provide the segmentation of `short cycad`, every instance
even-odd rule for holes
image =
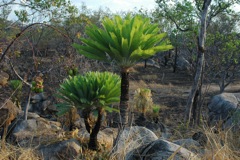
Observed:
[[[119,102],[120,98],[120,85],[121,81],[119,76],[115,74],[108,72],[88,72],[84,75],[79,75],[71,77],[61,84],[58,93],[58,97],[64,101],[61,103],[57,104],[58,110],[58,114],[61,115],[66,114],[64,113],[69,112],[72,107],[75,107],[82,110],[84,118],[85,125],[87,130],[90,134],[90,139],[88,145],[89,149],[96,150],[98,149],[97,139],[97,135],[100,129],[103,117],[104,111],[114,111],[114,108],[109,107],[112,103]],[[96,120],[94,126],[90,122],[90,118],[92,114],[96,115]]]

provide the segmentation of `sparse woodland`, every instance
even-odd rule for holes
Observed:
[[[186,0],[180,1],[156,0],[156,7],[152,10],[143,9],[124,12],[112,13],[108,8],[96,10],[91,10],[84,4],[79,8],[64,0],[43,1],[37,0],[22,1],[6,0],[0,0],[0,7],[0,147],[0,160],[44,159],[82,159],[86,160],[99,159],[121,160],[150,159],[198,159],[235,160],[240,159],[240,45],[239,11],[236,6],[240,4],[240,0]],[[14,21],[11,14],[15,15]]]

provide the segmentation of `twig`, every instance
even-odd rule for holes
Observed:
[[[26,121],[27,120],[28,110],[30,104],[31,92],[31,88],[29,88],[28,97],[27,105],[26,106],[24,110],[24,120]]]

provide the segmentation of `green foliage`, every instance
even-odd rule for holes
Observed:
[[[45,1],[39,0],[29,0],[19,3],[15,3],[14,1],[4,2],[6,1],[0,2],[0,6],[1,8],[6,6],[12,8],[17,8],[14,12],[15,14],[21,22],[29,22],[32,17],[41,15],[42,16],[46,17],[51,21],[57,21],[61,18],[66,17],[73,14],[77,13],[77,10],[75,6],[71,5],[71,2],[67,0],[43,0]]]
[[[9,83],[11,88],[15,90],[22,90],[22,81],[20,80],[10,80]]]
[[[133,17],[129,14],[123,19],[119,16],[116,16],[112,19],[106,17],[102,22],[103,28],[99,28],[95,25],[88,26],[86,29],[86,33],[88,36],[88,38],[79,38],[85,45],[73,44],[79,53],[91,59],[105,61],[109,62],[114,61],[122,68],[127,68],[133,66],[137,62],[143,59],[146,59],[161,51],[165,51],[173,48],[166,37],[168,34],[164,33],[159,34],[158,24],[154,24],[150,22],[150,19],[137,15]]]
[[[70,76],[76,76],[78,73],[78,68],[74,65],[69,66],[71,67],[67,67],[67,74]]]
[[[152,108],[154,114],[158,114],[161,108],[159,105],[154,105]]]
[[[60,115],[64,114],[70,110],[72,106],[74,106],[78,108],[83,109],[89,108],[90,110],[94,110],[98,107],[102,107],[106,110],[109,111],[113,111],[114,109],[108,106],[111,104],[117,102],[119,102],[120,98],[120,78],[118,75],[108,72],[88,72],[84,75],[78,75],[73,77],[69,77],[65,82],[60,85],[60,89],[59,89],[57,97],[58,97],[63,100],[63,102],[58,104],[57,105],[59,111],[58,114]]]
[[[20,80],[10,80],[9,83],[10,87],[14,90],[14,94],[12,95],[11,99],[21,110],[21,105],[20,101],[22,96],[22,92],[23,82]]]

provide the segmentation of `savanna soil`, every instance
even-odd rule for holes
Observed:
[[[132,68],[130,75],[130,104],[132,104],[134,92],[137,88],[147,88],[151,89],[153,97],[152,97],[155,104],[160,106],[160,113],[159,118],[160,122],[164,123],[170,131],[172,135],[176,135],[178,138],[189,137],[194,131],[186,130],[185,125],[183,122],[186,102],[192,85],[193,76],[186,71],[177,71],[174,74],[170,66],[162,66],[158,68],[151,66],[144,68],[144,64],[138,64]],[[67,57],[59,54],[51,55],[44,57],[35,57],[35,61],[37,60],[39,66],[35,66],[32,56],[27,54],[22,54],[20,58],[13,59],[14,65],[21,76],[27,75],[29,80],[38,72],[34,73],[34,67],[38,67],[38,70],[44,71],[44,90],[48,95],[53,96],[56,92],[60,84],[67,76],[67,67],[73,65],[78,66],[79,72],[81,74],[87,71],[113,71],[117,73],[117,69],[109,65],[89,60],[81,56],[77,55]],[[203,91],[209,91],[205,95],[205,99],[203,109],[205,116],[207,111],[207,104],[212,96],[219,93],[219,86],[212,84],[211,86],[205,83]],[[4,86],[0,88],[0,104],[13,95],[13,90],[8,86]],[[226,89],[227,92],[236,92],[240,91],[239,80]],[[23,89],[22,97],[22,101],[28,98],[26,85]],[[7,72],[10,76],[10,79],[18,79],[8,67]],[[56,99],[53,98],[53,103],[56,103]]]
[[[130,92],[133,97],[134,91],[138,88],[148,88],[152,90],[153,99],[154,103],[160,106],[160,113],[159,117],[160,121],[166,125],[169,130],[171,134],[173,139],[178,138],[188,138],[192,136],[195,132],[201,130],[201,128],[186,128],[186,124],[184,124],[184,118],[185,108],[187,101],[193,82],[194,77],[186,71],[181,71],[177,70],[175,74],[170,66],[162,66],[161,68],[157,68],[152,66],[148,66],[145,69],[143,64],[139,64],[134,67],[130,76],[131,81],[130,84]],[[214,84],[204,84],[203,87],[204,102],[203,103],[203,118],[202,122],[205,124],[207,116],[207,105],[213,95],[219,94],[219,89],[218,85]],[[232,84],[226,88],[225,92],[240,92],[240,83],[238,79]]]

